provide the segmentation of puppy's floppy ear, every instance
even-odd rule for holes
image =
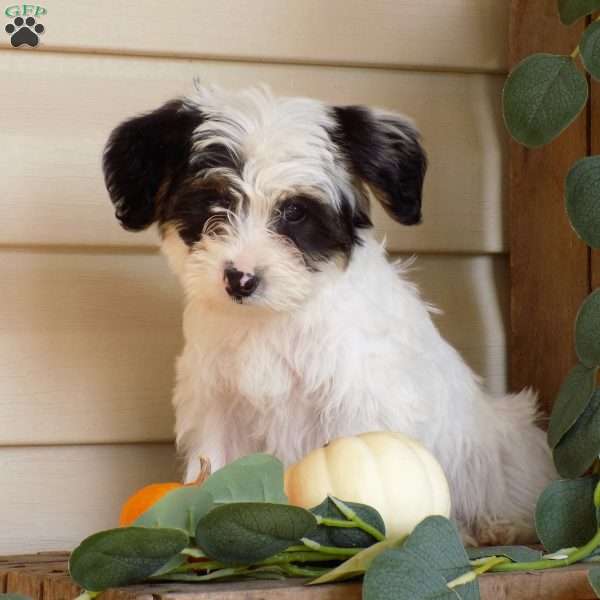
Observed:
[[[346,106],[333,108],[338,127],[332,137],[340,145],[355,172],[369,187],[391,217],[403,224],[410,225],[419,223],[421,219],[421,205],[423,181],[427,165],[426,155],[420,143],[419,134],[412,124],[398,115],[357,106]]]
[[[191,149],[193,131],[203,120],[201,112],[179,100],[173,100],[154,111],[131,119],[118,126],[111,134],[104,151],[103,164],[105,182],[116,211],[116,215],[124,228],[138,231],[146,228],[156,221],[160,212],[160,206],[186,170]]]

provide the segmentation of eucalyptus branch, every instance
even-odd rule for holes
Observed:
[[[327,555],[331,555],[347,557],[353,556],[364,550],[366,548],[343,548],[331,546],[325,546],[312,540],[306,538],[302,538],[301,541],[307,548]]]
[[[294,545],[285,549],[283,552],[287,553],[290,552],[302,552],[306,551],[306,546],[304,545]]]
[[[172,573],[149,577],[149,581],[178,581],[182,582],[207,581],[228,577],[233,577],[247,573],[249,571],[248,567],[231,567],[219,569],[202,575],[200,575],[193,573]]]
[[[521,563],[497,564],[489,569],[493,572],[502,572],[525,571],[553,569],[574,564],[590,556],[600,545],[600,528],[593,538],[586,544],[580,548],[575,550],[564,559],[542,559],[538,561],[525,562]]]
[[[293,577],[308,577],[313,578],[318,577],[330,571],[330,569],[323,569],[308,567],[300,567],[296,565],[290,564],[281,565],[283,572]]]
[[[570,55],[570,56],[574,61],[580,54],[580,45],[577,45],[577,46]],[[597,17],[597,18],[593,20],[593,22],[600,21],[600,17]]]
[[[361,529],[378,541],[383,541],[386,537],[379,530],[367,523],[357,515],[355,511],[343,502],[332,496],[329,496],[330,499],[345,517],[351,522],[355,523],[357,528]]]
[[[511,562],[509,558],[502,556],[498,557],[493,557],[493,559],[488,561],[484,564],[478,567],[473,570],[478,576],[488,571],[501,564],[507,563]]]
[[[352,521],[323,517],[319,515],[315,515],[318,525],[322,525],[331,527],[346,528],[358,528],[356,522]]]
[[[465,585],[473,581],[480,575],[492,569],[493,567],[510,561],[510,559],[503,557],[491,557],[486,559],[485,563],[478,567],[472,570],[467,572],[451,581],[446,585],[451,589],[463,585]]]
[[[174,569],[169,573],[184,573],[190,571],[208,571],[216,569],[221,569],[227,566],[217,561],[200,561],[198,562],[190,562]]]
[[[307,550],[303,552],[285,552],[277,554],[258,563],[255,565],[273,565],[286,564],[298,562],[321,562],[344,561],[350,556],[357,554],[363,549],[341,549],[335,548],[335,550],[351,550],[353,554],[347,553],[332,552],[332,548],[320,546],[326,548],[330,551],[325,552],[321,551],[313,551]]]

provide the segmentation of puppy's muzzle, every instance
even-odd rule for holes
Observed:
[[[233,298],[237,300],[251,296],[255,291],[259,285],[260,279],[257,275],[250,273],[245,273],[231,266],[225,268],[224,273],[224,280],[227,293]]]

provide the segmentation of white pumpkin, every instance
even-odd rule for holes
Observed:
[[[377,509],[386,524],[386,537],[408,535],[426,516],[437,515],[449,517],[451,504],[448,482],[439,463],[419,442],[403,434],[388,432],[371,432],[352,437],[336,439],[323,448],[316,449],[299,462],[289,467],[285,474],[285,489],[291,504],[307,508],[311,508],[321,503],[329,494],[342,500],[367,504]]]

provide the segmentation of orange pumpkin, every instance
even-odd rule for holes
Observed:
[[[140,489],[127,499],[122,508],[119,519],[119,527],[125,527],[131,525],[138,517],[149,509],[166,494],[171,491],[178,488],[183,487],[183,484],[173,482],[171,483],[156,483],[148,485]]]
[[[201,485],[207,479],[211,471],[210,461],[206,458],[200,457],[201,467],[199,476],[193,483],[185,484],[175,482],[161,483],[156,483],[145,486],[136,492],[126,500],[122,507],[119,519],[119,526],[122,527],[130,526],[140,516],[149,509],[169,492],[182,487],[197,486]]]

